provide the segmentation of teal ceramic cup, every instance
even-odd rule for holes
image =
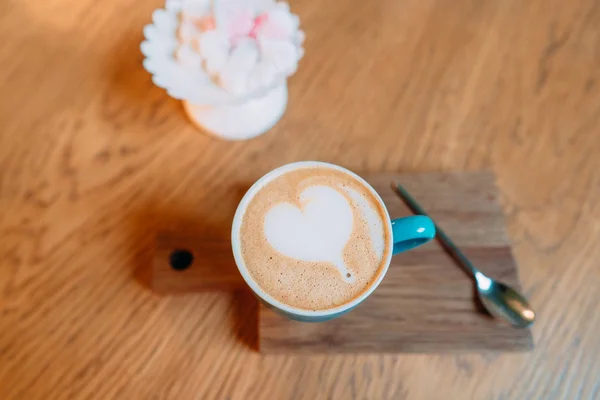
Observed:
[[[320,162],[307,161],[287,164],[272,171],[257,181],[248,191],[239,204],[233,220],[231,241],[234,258],[239,271],[246,283],[260,300],[277,312],[291,319],[306,322],[319,322],[329,320],[345,314],[360,304],[374,292],[386,275],[393,255],[413,249],[433,239],[435,235],[435,229],[433,221],[427,216],[411,216],[395,219],[391,219],[383,201],[377,192],[363,179],[347,169],[331,164]],[[281,302],[264,291],[252,277],[245,265],[241,250],[240,230],[245,213],[250,202],[259,190],[279,176],[298,169],[315,167],[326,167],[342,172],[359,181],[369,191],[385,213],[384,224],[387,224],[387,232],[391,232],[391,239],[386,243],[384,267],[374,281],[358,296],[346,303],[329,309],[321,310],[310,310],[300,309]]]

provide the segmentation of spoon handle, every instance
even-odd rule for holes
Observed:
[[[434,223],[437,234],[436,235],[445,251],[462,267],[475,278],[481,273],[468,259],[462,252],[438,225]],[[420,215],[429,216],[425,211],[410,194],[409,192],[398,183],[396,183],[395,188],[399,196],[403,201],[415,214]]]

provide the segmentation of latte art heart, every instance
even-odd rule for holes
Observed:
[[[240,225],[234,224],[232,239],[235,254],[239,254],[243,267],[262,292],[284,304],[296,308],[310,310],[325,310],[347,303],[376,284],[387,266],[391,251],[391,227],[385,207],[376,193],[363,181],[349,171],[323,163],[299,163],[298,168],[280,172],[274,171],[250,189]]]
[[[325,186],[313,186],[304,190],[300,195],[301,209],[290,203],[281,203],[272,207],[265,216],[264,225],[264,233],[269,244],[280,253],[296,260],[312,262],[328,262],[335,266],[344,280],[351,283],[354,279],[344,262],[343,257],[344,249],[350,238],[353,230],[353,211],[346,197],[335,189]]]

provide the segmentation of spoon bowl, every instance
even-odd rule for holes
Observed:
[[[506,321],[516,327],[522,328],[526,328],[532,325],[535,319],[535,313],[524,297],[511,287],[503,283],[491,279],[478,271],[475,275],[478,297],[485,308],[492,316]]]

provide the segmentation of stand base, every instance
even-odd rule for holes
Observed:
[[[267,93],[262,97],[250,100],[242,104],[222,106],[196,105],[183,101],[185,111],[190,121],[200,129],[216,137],[227,140],[245,140],[261,135],[274,126],[282,116],[287,106],[287,85],[285,82]]]

